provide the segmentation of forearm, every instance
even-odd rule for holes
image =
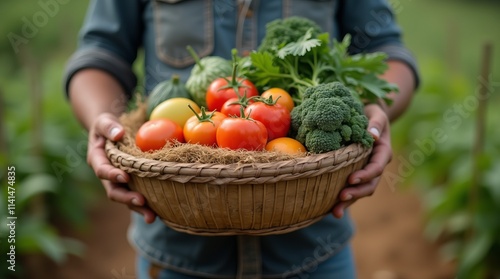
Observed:
[[[383,105],[383,107],[386,112],[391,122],[395,120],[404,113],[407,108],[410,104],[412,99],[415,87],[415,79],[413,73],[409,67],[405,63],[398,61],[394,60],[388,62],[389,69],[380,77],[391,83],[396,84],[399,88],[399,93],[392,93],[388,96],[394,101],[391,105]]]
[[[71,105],[75,115],[82,125],[88,130],[96,118],[103,113],[109,113],[118,116],[125,111],[127,98],[120,83],[110,75],[102,70],[94,69],[85,69],[78,72],[73,76],[69,85],[69,96]]]

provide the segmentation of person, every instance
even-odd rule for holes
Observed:
[[[266,0],[211,0],[199,1],[177,0],[92,0],[79,37],[79,47],[68,62],[64,75],[65,89],[75,116],[89,132],[87,161],[101,180],[109,200],[127,205],[132,211],[132,219],[128,234],[129,241],[137,253],[137,278],[356,278],[350,243],[354,230],[347,208],[359,199],[373,194],[385,167],[391,159],[390,123],[404,113],[418,84],[418,72],[415,59],[401,41],[401,33],[389,4],[384,0]],[[119,140],[125,133],[117,118],[124,110],[138,83],[132,66],[140,50],[144,51],[144,91],[149,93],[156,84],[177,72],[185,82],[194,63],[186,49],[190,44],[201,57],[212,55],[230,58],[232,48],[237,48],[240,54],[257,48],[264,35],[266,22],[290,16],[302,16],[313,20],[339,41],[348,32],[352,37],[351,53],[381,51],[387,53],[389,68],[382,77],[399,86],[400,93],[391,95],[393,102],[391,106],[380,104],[367,105],[365,111],[369,119],[369,130],[376,140],[371,158],[366,167],[349,175],[348,186],[340,192],[340,200],[329,215],[311,226],[284,235],[254,236],[198,236],[176,232],[164,224],[147,206],[143,196],[128,189],[126,185],[130,178],[125,172],[111,165],[104,152],[105,139]]]

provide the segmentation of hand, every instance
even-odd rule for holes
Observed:
[[[345,209],[359,199],[364,197],[371,196],[374,192],[385,167],[392,160],[392,152],[390,134],[390,126],[388,116],[379,105],[372,104],[365,107],[365,112],[369,120],[368,131],[371,133],[375,140],[371,157],[368,163],[364,168],[353,173],[348,178],[348,186],[341,191],[339,195],[340,201],[336,204],[332,210],[333,215],[338,218],[342,217]]]
[[[144,196],[137,192],[130,191],[124,184],[128,182],[130,178],[126,172],[114,167],[108,159],[106,155],[104,147],[107,139],[115,141],[120,139],[124,134],[124,130],[115,116],[109,113],[104,113],[99,115],[89,130],[89,137],[87,157],[87,162],[93,169],[97,177],[100,178],[106,192],[108,199],[127,205],[130,209],[136,211],[144,216],[146,223],[150,223],[154,222],[156,216],[154,212],[145,205],[145,200]]]

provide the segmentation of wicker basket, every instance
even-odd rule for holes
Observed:
[[[167,225],[178,231],[200,235],[235,235],[239,234],[256,235],[278,234],[290,232],[307,226],[319,220],[325,215],[330,213],[340,191],[344,186],[349,175],[354,171],[360,169],[366,164],[371,150],[356,144],[351,145],[336,151],[303,157],[291,160],[271,163],[221,165],[207,164],[166,162],[134,157],[119,150],[114,143],[108,141],[106,145],[107,154],[112,164],[131,175],[130,188],[143,194],[148,204]]]

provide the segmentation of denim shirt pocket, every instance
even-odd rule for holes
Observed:
[[[212,0],[193,1],[177,0],[153,0],[153,10],[155,34],[155,45],[157,56],[161,61],[173,67],[179,68],[183,68],[194,64],[194,60],[186,49],[188,45],[192,46],[198,55],[202,57],[210,55],[213,51],[214,46],[213,13]]]
[[[283,17],[300,16],[308,18],[316,22],[321,28],[323,32],[327,32],[331,34],[334,30],[334,25],[335,15],[337,10],[338,0],[283,0]]]

